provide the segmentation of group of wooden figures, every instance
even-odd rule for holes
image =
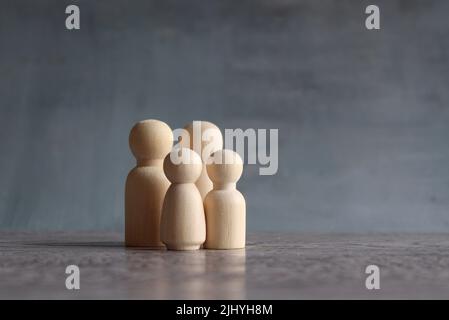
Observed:
[[[137,165],[128,174],[125,191],[125,246],[133,247],[166,248],[170,250],[196,250],[201,248],[212,249],[236,249],[245,247],[246,229],[246,206],[244,196],[235,188],[243,170],[243,162],[239,155],[231,150],[223,149],[223,139],[220,129],[212,123],[204,121],[195,121],[184,127],[187,137],[178,139],[176,149],[174,145],[173,132],[167,124],[158,120],[144,120],[135,124],[130,133],[129,140],[130,148],[137,161]]]

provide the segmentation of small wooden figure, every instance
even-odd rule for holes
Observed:
[[[194,183],[200,176],[203,164],[199,155],[191,149],[183,148],[174,149],[165,157],[163,166],[165,174],[172,184],[170,186],[166,194],[163,205],[161,221],[161,240],[169,250],[194,250],[199,249],[204,242],[206,237],[206,232],[205,217],[203,203],[200,193]]]
[[[201,156],[203,163],[209,158],[212,153],[223,148],[223,138],[220,129],[213,123],[206,121],[194,121],[188,124],[183,128],[188,132],[190,140],[185,141],[181,141],[180,144],[183,147],[189,148],[193,150]],[[213,185],[207,174],[205,163],[200,176],[195,183],[199,190],[203,200],[209,191],[212,190]]]
[[[206,240],[204,247],[208,249],[236,249],[245,247],[246,229],[246,203],[244,197],[236,188],[236,183],[239,179],[243,170],[243,162],[240,156],[235,152],[231,150],[220,150],[213,153],[207,163],[207,172],[213,183],[213,190],[208,193],[204,201],[206,220]]]
[[[156,120],[144,120],[135,124],[130,133],[129,140],[130,148],[137,161],[137,165],[129,173],[126,181],[125,194],[125,242],[126,246],[139,247],[160,247],[164,245],[160,240],[160,219],[163,201],[166,192],[170,184],[163,171],[162,165],[164,157],[170,152],[173,144],[173,136],[172,131],[168,125],[163,122]]]

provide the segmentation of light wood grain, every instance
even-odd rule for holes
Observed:
[[[220,129],[214,124],[208,121],[193,121],[184,127],[189,136],[189,140],[182,140],[181,145],[193,150],[201,156],[203,163],[205,163],[212,153],[223,148],[223,138]],[[209,178],[207,173],[205,164],[204,164],[200,175],[198,179],[195,183],[200,193],[203,201],[207,194],[213,187],[213,183]]]
[[[214,185],[213,190],[208,193],[204,201],[207,231],[206,236],[205,248],[212,249],[233,249],[245,247],[246,227],[246,204],[243,195],[236,188],[236,183],[242,174],[243,168],[243,162],[239,155],[231,150],[221,150],[214,152],[211,156],[212,163],[207,163],[207,172]]]
[[[132,128],[129,138],[129,142],[131,150],[137,161],[136,167],[129,173],[126,181],[125,194],[125,241],[127,246],[159,247],[164,245],[160,240],[160,220],[163,201],[166,192],[170,184],[163,171],[162,166],[162,161],[165,155],[170,151],[173,141],[172,131],[168,125],[158,120],[146,120],[138,123]]]
[[[168,178],[172,183],[167,192],[163,203],[161,223],[161,239],[168,249],[175,250],[197,250],[204,243],[206,235],[206,229],[203,202],[200,193],[194,183],[200,176],[203,164],[199,155],[192,150],[185,148],[173,151],[167,155],[164,161],[164,172]],[[182,163],[176,164],[171,160],[171,155],[177,152]]]

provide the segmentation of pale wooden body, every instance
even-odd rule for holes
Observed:
[[[167,190],[170,184],[164,173],[161,165],[157,166],[137,166],[129,172],[126,182],[125,195],[125,241],[127,246],[159,247],[164,245],[160,240],[160,221],[163,201]]]
[[[222,149],[223,145],[223,138],[220,129],[213,123],[206,121],[195,121],[188,124],[183,128],[189,133],[189,139],[181,142],[182,146],[193,150],[201,156],[203,163],[205,163],[211,154],[216,151]],[[207,173],[206,166],[207,165],[203,164],[201,175],[195,183],[200,193],[203,201],[208,192],[212,190],[213,184]],[[205,133],[209,129],[209,138],[212,140],[206,140]],[[194,132],[199,132],[202,137],[194,137]],[[199,125],[199,130],[195,130],[194,125]],[[193,141],[197,139],[195,144]],[[210,138],[211,135],[214,138]]]
[[[160,247],[164,245],[160,240],[160,221],[163,201],[166,192],[170,184],[164,173],[162,165],[164,158],[172,148],[173,142],[173,136],[172,131],[168,125],[161,121],[151,119],[137,122],[131,130],[129,138],[129,143],[131,151],[137,160],[137,164],[135,168],[131,170],[127,177],[125,189],[125,245],[135,247]]]
[[[194,250],[199,249],[206,239],[206,234],[205,217],[202,199],[200,194],[194,183],[183,183],[181,184],[172,184],[166,194],[163,207],[163,214],[161,224],[161,239],[168,249],[173,250]]]
[[[166,245],[167,249],[174,250],[194,250],[199,249],[204,242],[206,237],[206,229],[204,209],[202,198],[200,193],[194,183],[198,178],[201,172],[202,166],[202,162],[200,156],[192,150],[185,148],[179,149],[180,159],[186,162],[178,164],[173,163],[169,153],[164,160],[164,171],[168,179],[172,183],[167,192],[163,204],[161,222],[161,241]],[[175,150],[170,153],[176,153],[179,152]]]
[[[240,177],[243,171],[243,162],[239,155],[231,150],[218,150],[211,155],[212,162],[208,161],[207,168],[207,172],[211,180],[214,184],[213,190],[208,193],[204,201],[205,212],[206,216],[207,235],[204,247],[210,249],[236,249],[245,247],[246,237],[246,203],[243,196],[236,188],[236,183]]]
[[[231,249],[244,248],[246,240],[246,203],[242,194],[233,187],[232,188],[212,190],[206,197],[204,203],[206,215],[206,220],[207,232],[206,241],[203,247],[211,249]]]

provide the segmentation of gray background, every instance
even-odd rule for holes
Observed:
[[[127,145],[128,132],[135,121],[157,117],[177,129],[193,119],[208,119],[223,128],[279,128],[279,170],[276,176],[258,176],[258,166],[247,166],[238,186],[248,200],[248,230],[351,231],[449,231],[449,89],[449,1],[373,1],[381,7],[381,31],[367,31],[364,27],[364,9],[372,1],[87,1],[1,0],[0,5],[0,229],[123,229],[123,183],[134,162]],[[73,3],[81,7],[81,31],[65,30],[65,6]]]

